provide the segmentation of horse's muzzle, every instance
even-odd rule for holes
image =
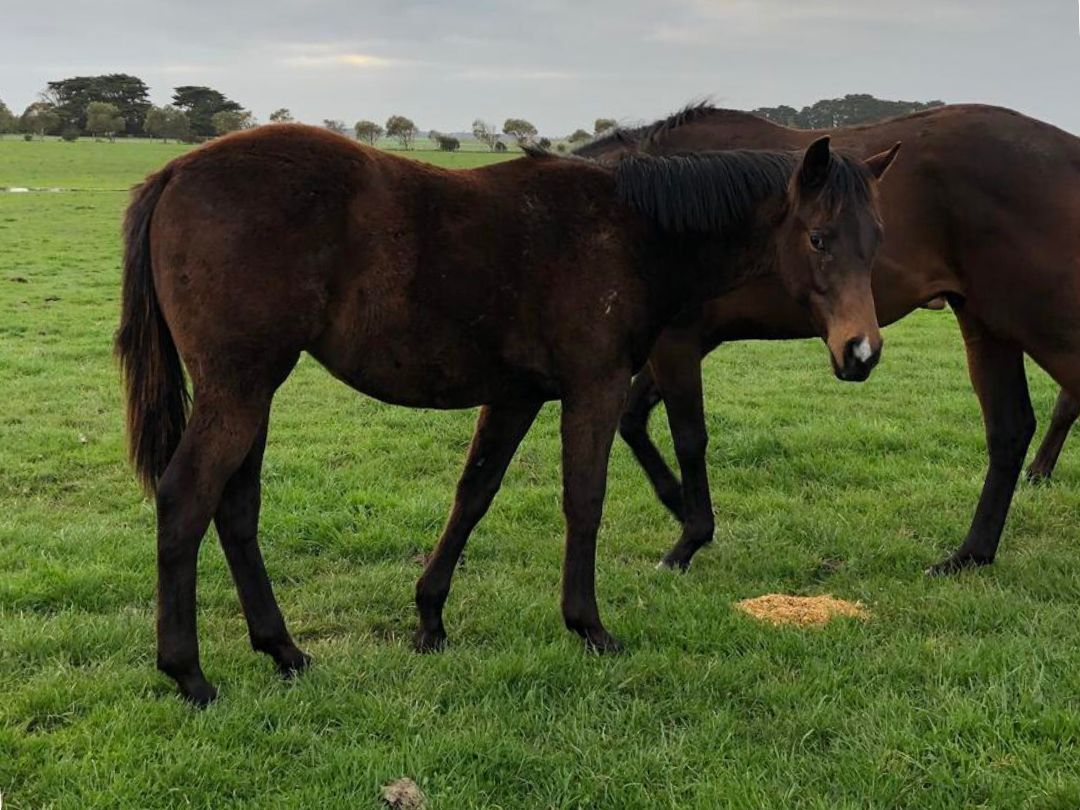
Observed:
[[[866,336],[858,336],[847,341],[844,347],[842,363],[838,363],[836,357],[832,357],[834,372],[839,380],[854,382],[861,382],[866,380],[879,361],[881,352],[881,343],[874,347]]]

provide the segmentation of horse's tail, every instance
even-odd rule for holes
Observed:
[[[114,346],[125,379],[129,455],[140,481],[150,491],[154,490],[179,442],[185,426],[190,399],[179,354],[160,308],[153,282],[150,243],[150,226],[154,210],[171,175],[171,168],[167,167],[150,177],[135,190],[124,220],[124,251],[121,319]]]

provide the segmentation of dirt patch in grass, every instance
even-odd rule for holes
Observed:
[[[866,613],[865,608],[859,602],[850,602],[827,595],[813,596],[796,596],[780,594],[768,594],[734,603],[736,608],[760,620],[767,621],[775,625],[820,626],[825,624],[835,617],[865,617]]]
[[[423,810],[426,806],[426,797],[415,782],[408,778],[401,778],[384,786],[381,793],[381,799],[389,807],[395,810]]]

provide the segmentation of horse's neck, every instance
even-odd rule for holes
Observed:
[[[775,276],[778,271],[777,257],[778,251],[777,241],[779,234],[772,206],[761,206],[754,219],[727,237],[704,242],[696,257],[695,285],[692,295],[696,300],[704,301],[719,297],[753,280]]]

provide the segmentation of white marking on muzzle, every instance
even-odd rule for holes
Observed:
[[[869,360],[873,353],[868,339],[865,336],[860,343],[856,345],[853,351],[854,357],[861,362],[865,363]]]

